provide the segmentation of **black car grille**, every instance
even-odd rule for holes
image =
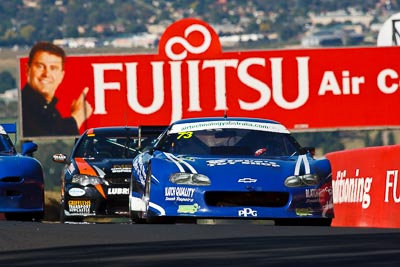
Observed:
[[[217,206],[221,207],[225,206],[230,207],[238,206],[259,207],[280,207],[285,206],[288,202],[289,194],[285,192],[233,192],[215,191],[210,192],[205,192],[205,201],[207,205],[212,206]]]
[[[118,215],[128,214],[129,210],[129,201],[128,196],[121,196],[123,197],[113,198],[109,198],[107,201],[107,212],[109,215],[120,214]]]
[[[0,182],[11,183],[19,183],[23,180],[22,177],[12,176],[8,177],[4,177],[0,179]]]

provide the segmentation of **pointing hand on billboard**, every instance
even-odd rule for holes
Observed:
[[[76,121],[78,128],[80,128],[85,120],[89,118],[93,112],[93,108],[90,103],[86,100],[86,96],[90,88],[86,87],[85,87],[80,96],[75,100],[73,102],[71,106],[71,115]]]

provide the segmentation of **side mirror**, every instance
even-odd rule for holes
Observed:
[[[155,150],[157,150],[157,148],[156,147],[152,147],[152,148],[148,150],[149,155],[153,155]]]
[[[54,154],[52,157],[53,161],[58,163],[62,163],[66,164],[67,162],[67,155],[63,154]]]
[[[38,145],[36,143],[32,142],[26,142],[22,144],[22,149],[21,154],[25,156],[29,156],[33,157],[33,152],[37,151],[38,147]]]

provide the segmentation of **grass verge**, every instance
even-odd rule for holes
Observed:
[[[42,220],[49,221],[59,221],[60,207],[60,192],[58,191],[45,191],[45,206],[44,219]]]

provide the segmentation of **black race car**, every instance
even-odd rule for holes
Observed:
[[[53,155],[53,161],[66,164],[61,179],[61,188],[60,221],[83,221],[84,217],[116,216],[129,216],[129,191],[132,163],[132,159],[144,150],[152,148],[153,143],[165,127],[160,126],[122,127],[110,127],[92,128],[85,131],[76,141],[70,156],[63,154],[57,154]]]

